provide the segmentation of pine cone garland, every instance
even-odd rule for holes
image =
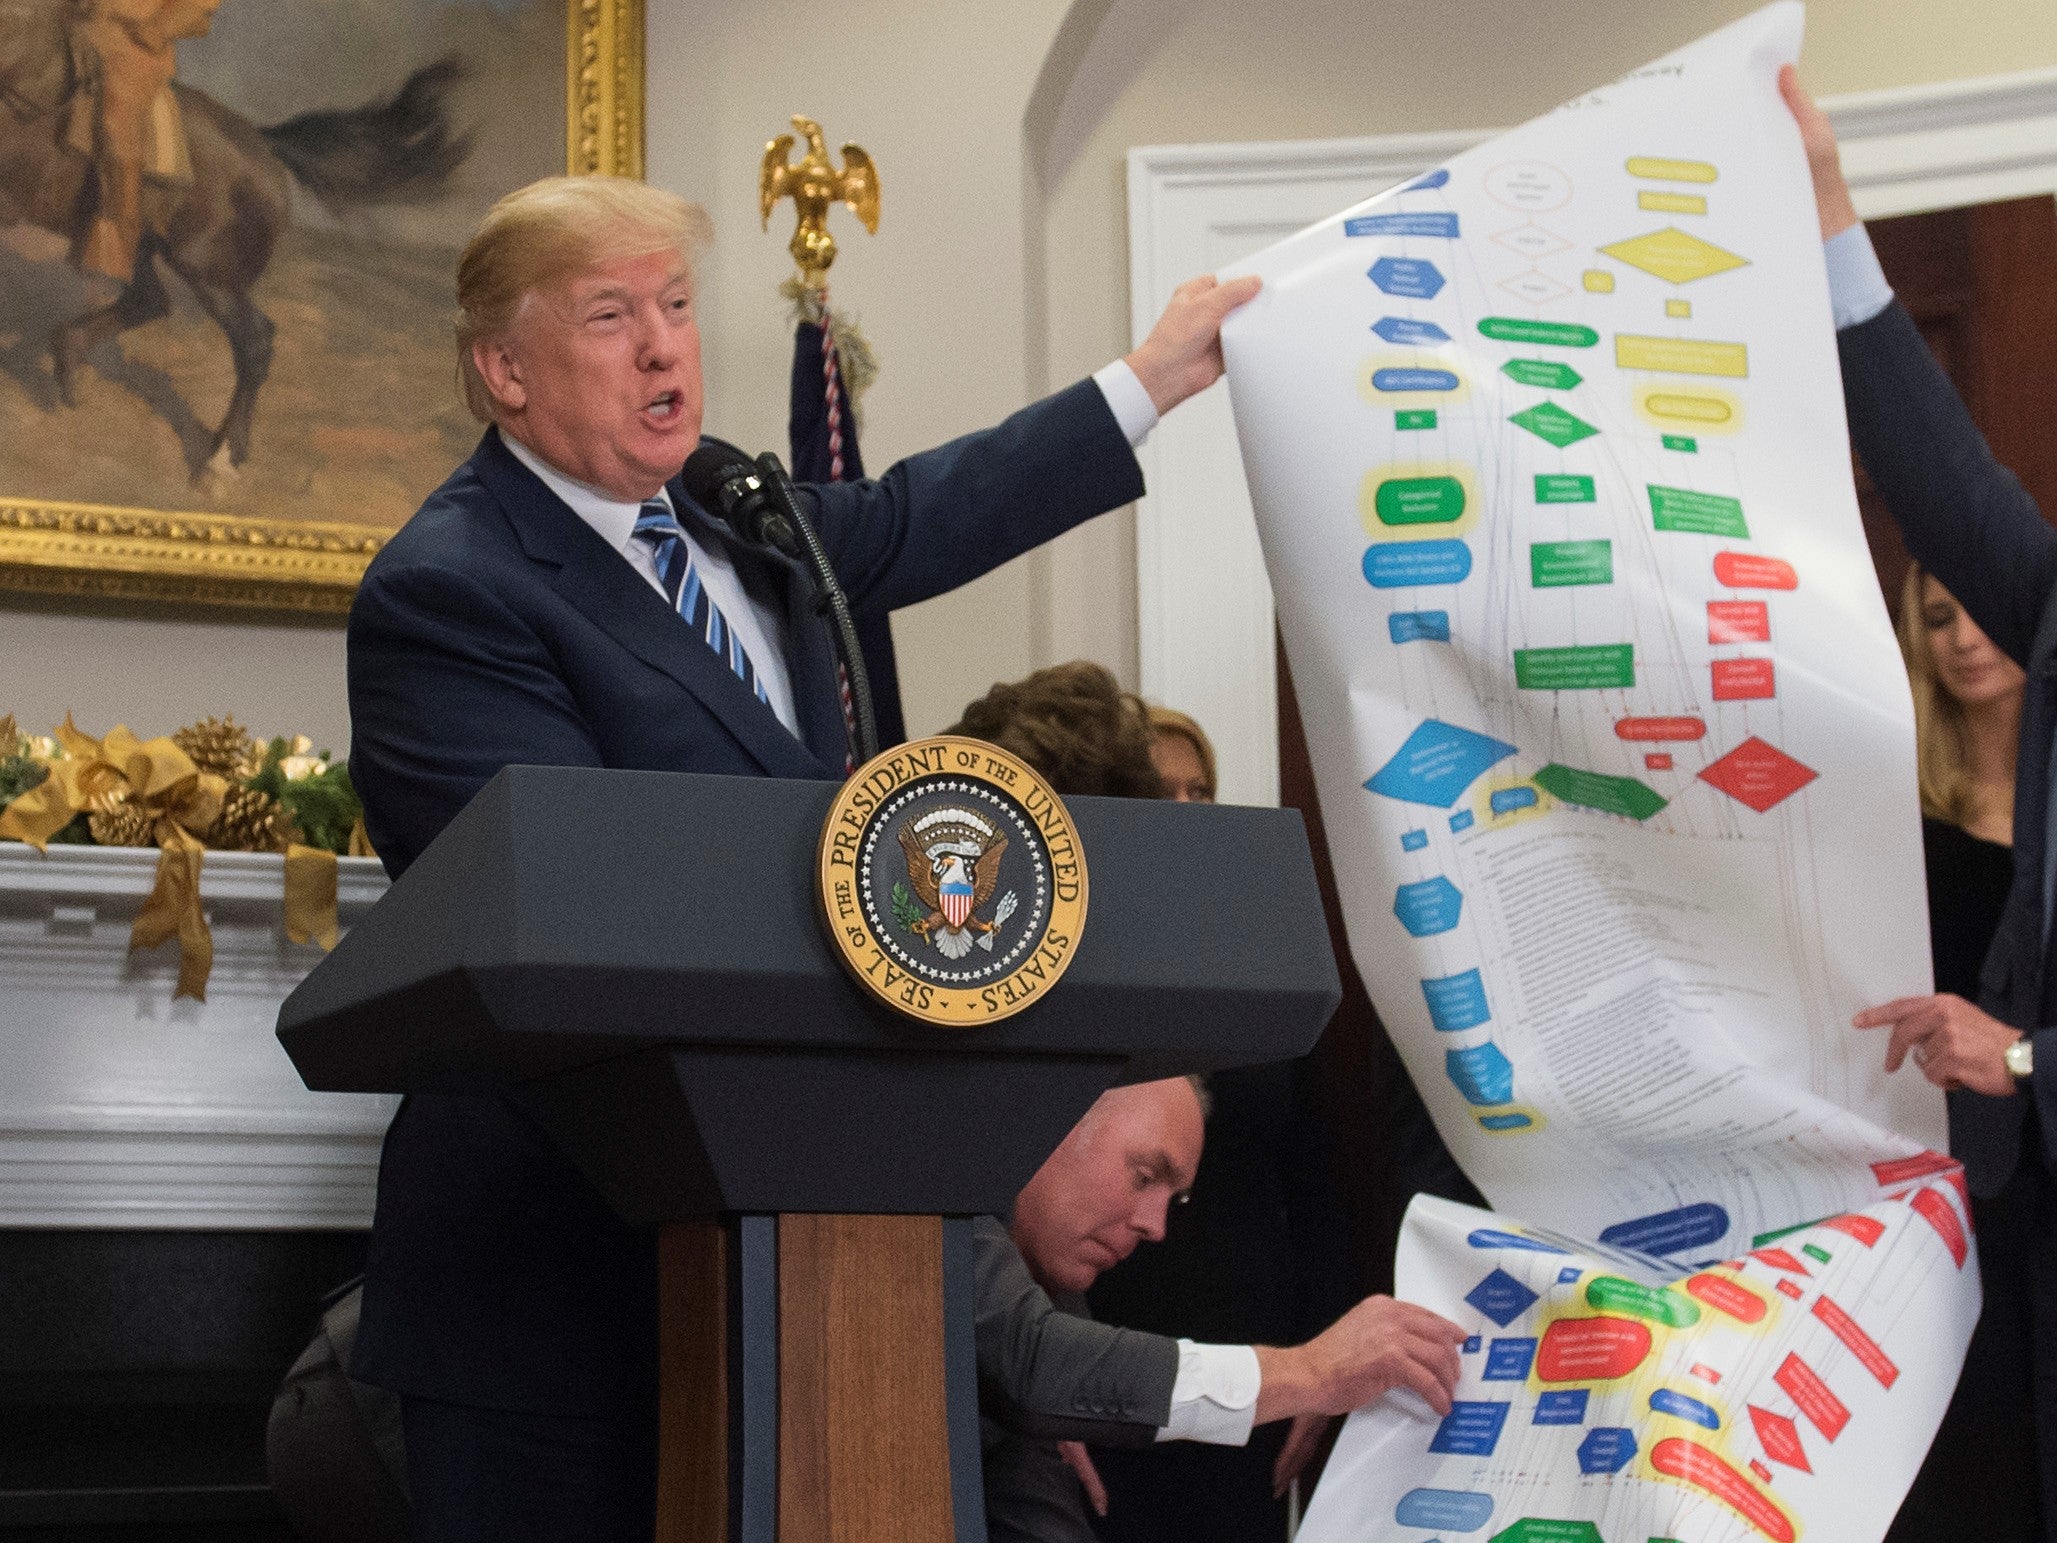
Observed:
[[[249,765],[254,747],[249,731],[236,723],[232,716],[218,719],[211,716],[172,735],[173,742],[192,760],[200,771],[237,781],[249,775]]]
[[[262,852],[280,852],[299,835],[290,815],[271,795],[255,789],[239,787],[231,790],[224,802],[221,814],[208,835],[208,845],[223,850]]]
[[[90,813],[88,827],[94,841],[99,845],[114,847],[140,847],[156,845],[155,818],[149,811],[123,800],[106,810]]]

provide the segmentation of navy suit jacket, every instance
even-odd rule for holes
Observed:
[[[1997,1018],[2034,1036],[2037,1070],[2026,1092],[1998,1098],[1959,1090],[1950,1095],[1952,1147],[1975,1194],[1992,1197],[2005,1186],[2020,1160],[2024,1118],[2036,1110],[2046,1164],[2057,1147],[2057,984],[2046,942],[2043,890],[2053,739],[2057,724],[2057,535],[2018,480],[1997,462],[1905,309],[1896,301],[1876,318],[1838,333],[1852,443],[1903,533],[1911,554],[1959,599],[1983,631],[2027,672],[2015,796],[2013,884],[1981,980],[1980,1004]]]
[[[779,619],[802,733],[797,739],[678,618],[649,583],[509,452],[494,431],[373,560],[353,606],[347,638],[353,773],[373,843],[396,878],[502,766],[540,764],[841,780],[846,748],[830,641],[798,564],[738,545],[672,486],[674,502],[699,539],[728,549],[746,586]],[[353,1375],[401,1393],[527,1413],[645,1418],[654,1410],[657,1304],[654,1233],[625,1226],[541,1132],[503,1098],[423,1095],[406,1099],[386,1139]],[[803,488],[853,610],[880,614],[947,591],[1143,491],[1139,467],[1098,386],[1084,381],[987,429],[899,463],[877,480]]]

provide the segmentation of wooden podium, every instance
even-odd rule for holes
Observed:
[[[974,1030],[936,1029],[896,1017],[861,992],[836,959],[815,906],[815,851],[836,784],[517,766],[497,775],[282,1007],[278,1035],[307,1085],[315,1090],[509,1095],[535,1116],[623,1217],[658,1229],[663,1296],[658,1537],[665,1543],[981,1543],[985,1539],[974,1353],[970,1218],[1001,1213],[1099,1093],[1118,1083],[1296,1056],[1310,1049],[1341,996],[1304,831],[1297,812],[1089,798],[1066,801],[1091,873],[1091,910],[1068,972],[1041,1002]]]

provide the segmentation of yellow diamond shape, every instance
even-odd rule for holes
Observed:
[[[1681,284],[1746,265],[1749,261],[1673,226],[1601,248],[1603,253],[1674,284]]]

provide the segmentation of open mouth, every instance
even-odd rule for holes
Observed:
[[[676,389],[659,394],[645,407],[644,414],[656,425],[665,426],[677,421],[683,411],[683,394]]]

